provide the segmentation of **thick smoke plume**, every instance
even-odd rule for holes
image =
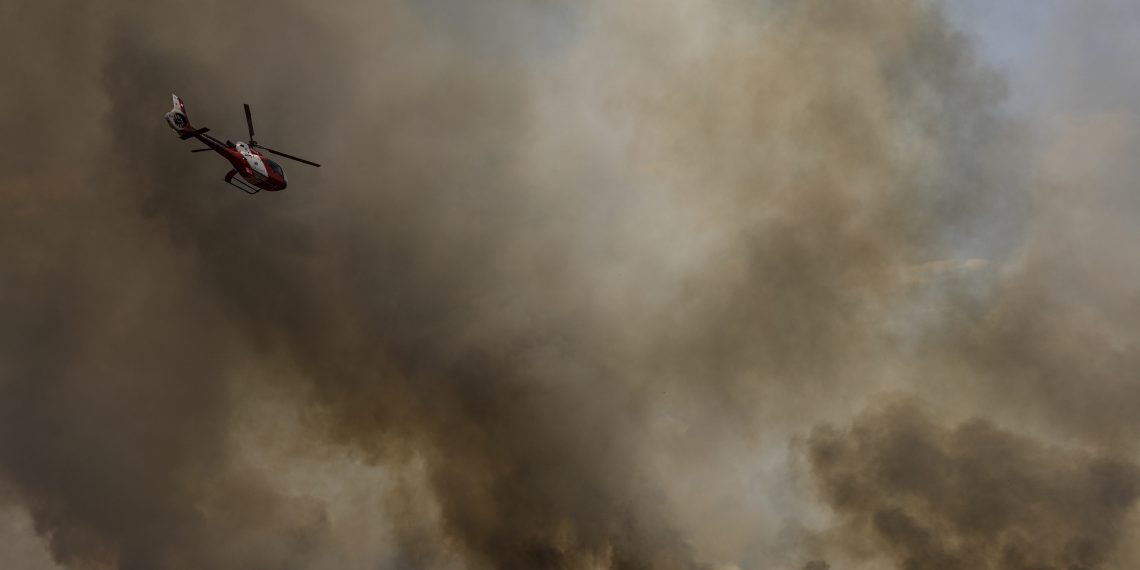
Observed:
[[[0,566],[87,568],[554,568],[1128,568],[1140,555],[1128,547],[1138,483],[1134,449],[1140,264],[1123,244],[1136,243],[1135,119],[1124,98],[1093,102],[1065,92],[1020,118],[1003,105],[1008,87],[931,1],[911,0],[481,2],[429,1],[72,3],[15,0],[0,6],[0,36],[13,46],[0,62],[0,199],[0,529],[21,547],[0,551]],[[251,103],[261,142],[324,163],[318,171],[288,162],[289,190],[248,197],[221,184],[227,165],[175,139],[161,120],[172,90],[186,99],[193,122],[233,139],[245,138],[240,103]],[[1077,28],[1056,30],[1055,46],[1114,21],[1111,2],[1094,2]],[[1076,60],[1037,80],[1053,85],[1091,67]],[[925,403],[882,407],[900,395]],[[1136,92],[1092,75],[1085,82]]]
[[[848,518],[846,523],[865,549],[884,547],[899,568],[1101,568],[1121,538],[1124,519],[1140,495],[1140,469],[1133,463],[1050,448],[1002,430],[989,422],[974,420],[949,429],[939,427],[914,406],[898,405],[860,419],[847,434],[830,427],[817,430],[809,441],[809,456],[827,501]]]

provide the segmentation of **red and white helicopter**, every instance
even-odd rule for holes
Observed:
[[[263,154],[260,150],[316,167],[320,164],[262,146],[255,141],[250,108],[248,104],[244,105],[249,134],[249,142],[221,141],[207,134],[208,128],[194,128],[190,124],[184,102],[177,95],[173,95],[173,109],[164,115],[167,122],[178,134],[180,139],[185,140],[194,138],[205,144],[208,148],[196,149],[190,152],[214,151],[226,158],[234,167],[224,178],[225,182],[238,188],[249,194],[254,194],[262,190],[277,191],[285,189],[287,185],[287,178],[282,168]]]

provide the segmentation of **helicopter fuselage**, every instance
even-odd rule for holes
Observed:
[[[287,177],[282,168],[278,164],[244,142],[239,141],[230,146],[221,147],[210,145],[213,150],[223,156],[231,163],[234,171],[248,183],[260,189],[268,191],[277,191],[285,189],[287,185]]]

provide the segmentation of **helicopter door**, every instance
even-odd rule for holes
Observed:
[[[268,171],[264,162],[261,157],[253,153],[251,149],[246,143],[239,142],[234,145],[242,155],[255,174],[268,179]]]

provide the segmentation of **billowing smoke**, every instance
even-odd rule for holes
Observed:
[[[847,529],[865,550],[886,550],[897,568],[1102,568],[1122,537],[1125,518],[1140,495],[1140,468],[1130,462],[1047,447],[978,419],[948,429],[938,426],[913,405],[898,405],[860,419],[847,434],[830,427],[817,430],[809,441],[809,456],[827,501],[846,518]]]
[[[694,2],[594,1],[222,2],[68,3],[15,1],[0,8],[0,35],[19,47],[0,63],[0,132],[7,132],[0,167],[0,510],[21,545],[41,540],[54,563],[24,547],[0,554],[5,567],[144,568],[1123,568],[1138,558],[1127,546],[1138,483],[1134,452],[1140,263],[1126,251],[1140,204],[1129,186],[1135,122],[1127,109],[1093,115],[1058,95],[1050,122],[1003,107],[1008,87],[932,2],[921,0]],[[194,124],[244,140],[240,102],[251,103],[260,142],[324,163],[319,171],[288,162],[289,190],[249,197],[221,184],[226,164],[175,139],[162,121],[172,90],[185,98]],[[921,404],[880,405],[901,395]]]

